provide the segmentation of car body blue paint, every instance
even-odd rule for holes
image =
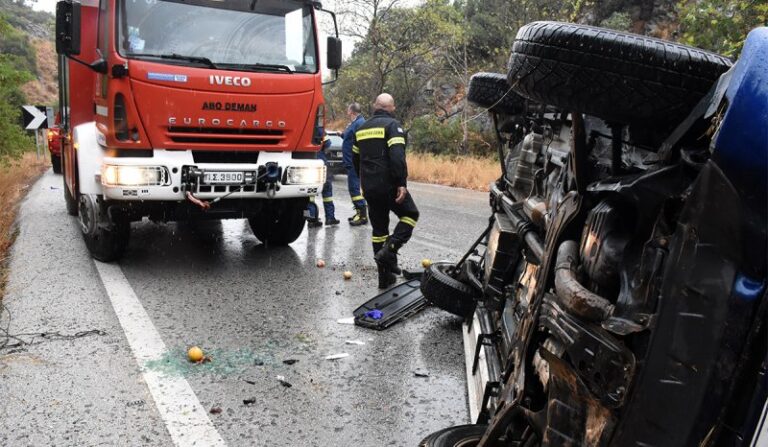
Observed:
[[[740,58],[735,67],[726,94],[728,106],[714,141],[713,159],[727,176],[744,200],[746,206],[765,223],[768,210],[768,27],[762,27],[754,30],[749,34]]]

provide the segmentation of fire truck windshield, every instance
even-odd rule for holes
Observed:
[[[172,0],[125,0],[121,3],[118,51],[125,57],[134,59],[161,60],[166,63],[233,70],[316,73],[318,64],[313,20],[310,6],[303,2],[280,0],[187,0],[182,3]]]

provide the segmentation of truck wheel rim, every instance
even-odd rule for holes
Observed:
[[[84,194],[80,196],[79,205],[79,222],[81,227],[81,231],[85,234],[90,234],[94,228],[95,222],[95,210],[93,204],[93,202],[89,196]]]

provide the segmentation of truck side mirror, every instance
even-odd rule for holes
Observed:
[[[327,68],[333,70],[337,70],[341,68],[342,64],[342,40],[336,37],[330,36],[327,39]]]
[[[75,56],[80,54],[80,32],[81,6],[79,2],[75,2],[71,0],[62,0],[57,3],[56,8],[55,36],[56,38],[56,53],[67,56]]]

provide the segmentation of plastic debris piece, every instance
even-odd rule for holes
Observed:
[[[350,354],[346,353],[337,353],[339,354],[334,354],[326,356],[325,359],[328,360],[336,360],[344,358],[349,357]]]
[[[360,340],[346,340],[345,343],[351,345],[358,345],[360,346],[365,345],[365,342],[364,342]]]
[[[252,405],[256,403],[256,398],[254,397],[252,398],[244,399],[243,402],[244,405],[249,406],[247,405]]]
[[[414,372],[414,375],[417,377],[429,377],[430,375],[429,371],[425,370],[421,368],[417,368]]]
[[[284,387],[288,388],[292,387],[292,384],[287,381],[284,376],[278,375],[276,378],[280,384]]]
[[[365,314],[366,317],[376,320],[380,320],[383,316],[383,312],[378,309],[372,309],[374,310],[367,311]]]
[[[254,362],[254,366],[263,366],[264,364],[264,362],[263,361],[259,359],[255,359]]]
[[[222,413],[222,408],[220,407],[213,407],[210,409],[210,413],[213,414],[218,414]]]
[[[300,360],[294,359],[285,359],[287,360],[283,360],[283,363],[287,365],[292,365],[298,362]]]
[[[249,384],[252,385],[256,385],[256,382],[254,381],[245,379],[244,381]]]
[[[337,320],[337,323],[342,324],[354,325],[354,317],[350,317],[348,318],[342,318]]]

